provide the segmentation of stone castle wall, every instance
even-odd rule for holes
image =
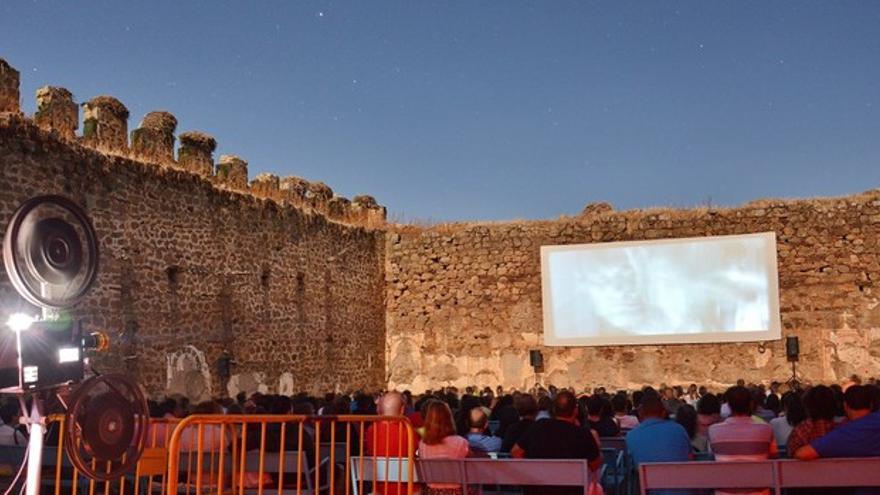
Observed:
[[[613,212],[608,205],[590,205],[581,216],[553,221],[455,224],[425,228],[385,225],[386,210],[370,196],[338,197],[325,183],[261,173],[249,181],[247,160],[230,154],[214,160],[215,138],[197,130],[176,134],[177,120],[168,111],[151,112],[129,133],[129,112],[118,99],[100,95],[83,104],[82,118],[70,90],[48,86],[37,90],[37,113],[30,119],[20,115],[19,73],[0,58],[0,232],[19,203],[37,194],[63,194],[86,206],[100,237],[103,264],[94,290],[73,312],[91,329],[108,330],[115,345],[97,361],[98,370],[130,373],[154,393],[181,393],[197,400],[228,391],[318,392],[387,386],[418,391],[443,385],[497,385],[525,388],[536,380],[527,358],[529,349],[542,349],[546,365],[540,381],[569,386],[634,387],[661,381],[726,385],[741,377],[753,380],[790,377],[782,342],[728,344],[543,348],[539,246],[776,231],[778,242],[781,309],[784,334],[801,336],[801,375],[811,380],[836,381],[851,373],[880,375],[880,297],[875,286],[880,276],[880,190],[836,199],[754,202],[739,208]],[[23,307],[0,268],[0,322]],[[236,362],[230,383],[221,383],[215,364],[228,351]]]
[[[543,382],[582,389],[589,386],[636,387],[646,384],[695,382],[719,386],[733,383],[738,377],[749,380],[788,379],[792,370],[785,357],[784,341],[769,342],[762,353],[757,343],[595,347],[543,347],[539,246],[776,231],[783,335],[799,335],[801,346],[800,375],[810,380],[835,381],[854,373],[876,377],[880,370],[880,189],[849,197],[795,201],[762,201],[731,209],[662,210],[615,212],[607,205],[590,205],[580,217],[550,221],[443,225],[425,229],[403,228],[388,234],[386,261],[388,361],[390,386],[417,390],[444,385],[501,385],[523,389],[537,380],[528,360],[529,349],[540,349],[544,356]]]
[[[79,126],[78,108],[67,89],[46,87],[37,91],[38,111],[32,120],[20,115],[17,72],[0,59],[0,232],[4,232],[14,209],[34,195],[61,194],[84,206],[94,223],[102,250],[99,276],[91,293],[71,311],[91,330],[107,330],[112,337],[111,351],[95,360],[100,372],[121,371],[137,378],[152,394],[181,393],[197,400],[241,390],[281,392],[374,389],[384,385],[384,232],[373,228],[384,223],[385,210],[367,195],[351,201],[335,196],[329,186],[292,177],[282,179],[264,173],[248,184],[247,163],[239,157],[225,156],[214,166],[215,139],[201,132],[182,133],[176,161],[174,157],[176,119],[166,111],[149,113],[128,140],[128,110],[114,97],[96,97],[84,105],[81,136],[74,133]],[[30,308],[16,295],[0,267],[0,321],[5,322],[10,313]],[[236,362],[230,383],[221,383],[216,364],[226,350]]]

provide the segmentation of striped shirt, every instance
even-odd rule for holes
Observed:
[[[731,416],[724,421],[713,425],[709,427],[709,437],[710,447],[717,461],[754,461],[765,460],[778,455],[778,450],[771,425],[761,422],[755,422],[753,418],[748,416]],[[731,490],[729,491],[716,491],[717,494],[735,493],[740,494],[769,494],[769,490]]]

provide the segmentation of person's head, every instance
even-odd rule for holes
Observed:
[[[632,397],[632,404],[633,408],[637,408],[640,407],[641,401],[644,394],[644,392],[640,390],[638,390],[633,392]]]
[[[570,391],[562,391],[555,395],[553,402],[553,417],[557,419],[573,422],[576,421],[578,414],[577,402],[575,396]]]
[[[281,395],[274,397],[271,402],[270,409],[270,413],[275,414],[283,415],[291,413],[292,403],[289,397]]]
[[[699,400],[697,404],[697,413],[703,415],[713,415],[720,414],[721,408],[721,403],[717,396],[711,393],[705,393]]]
[[[546,395],[543,395],[538,397],[537,403],[539,411],[544,411],[550,413],[553,407],[553,400]]]
[[[658,395],[646,395],[642,398],[640,412],[641,418],[643,421],[650,418],[663,419],[667,418],[667,411],[661,399]]]
[[[736,384],[737,387],[745,387],[746,384],[744,379],[740,378],[741,379],[737,379]]]
[[[16,427],[18,426],[19,409],[18,405],[13,402],[8,402],[0,406],[0,420],[5,424],[9,426]]]
[[[698,424],[697,412],[693,407],[687,404],[684,404],[678,408],[675,415],[675,421],[683,427],[687,433],[689,438],[694,438],[697,432],[697,422]]]
[[[315,411],[313,404],[309,401],[305,400],[299,400],[293,403],[292,410],[293,414],[300,415],[308,415],[306,416],[314,415]]]
[[[159,411],[162,416],[170,415],[174,415],[176,417],[175,411],[177,408],[177,402],[172,398],[167,398],[159,404]]]
[[[853,385],[848,387],[844,395],[844,407],[847,418],[851,420],[860,418],[870,413],[873,409],[873,403],[874,399],[873,395],[867,386],[859,385]]]
[[[425,404],[424,411],[425,416],[424,421],[425,432],[422,441],[429,445],[435,445],[440,443],[448,436],[457,434],[451,410],[445,402],[435,399],[431,399]]]
[[[764,408],[768,410],[773,412],[777,416],[782,408],[782,404],[780,399],[778,395],[772,394],[765,399]]]
[[[325,408],[325,414],[329,414],[342,415],[350,414],[351,410],[351,403],[349,399],[345,396],[338,396],[329,404]]]
[[[487,429],[488,423],[488,417],[482,407],[475,407],[470,410],[468,420],[468,425],[471,432],[483,433]]]
[[[782,402],[786,420],[789,425],[793,427],[802,422],[806,417],[806,413],[800,393],[792,392],[788,392],[783,395]]]
[[[522,418],[534,419],[538,412],[538,406],[537,402],[533,396],[529,394],[519,394],[514,401],[514,406],[518,414]]]
[[[612,397],[611,402],[612,408],[614,413],[618,415],[626,414],[628,406],[628,400],[625,394],[619,393]]]
[[[599,394],[594,394],[588,398],[585,402],[588,416],[597,417],[602,413],[603,404],[603,399]]]
[[[406,402],[402,394],[393,391],[386,393],[380,397],[377,403],[377,410],[379,415],[392,416],[402,416],[404,413]]]
[[[815,421],[822,420],[833,421],[836,414],[836,408],[834,392],[828,387],[823,385],[819,385],[811,388],[803,395],[803,403],[806,414],[809,418]]]
[[[205,401],[200,403],[195,407],[194,412],[196,414],[221,414],[222,410],[217,402],[211,401]]]
[[[693,395],[697,393],[698,391],[697,385],[693,383],[688,387],[688,394]]]
[[[749,416],[752,414],[753,406],[753,395],[747,388],[740,386],[730,387],[726,393],[727,400],[733,416]]]

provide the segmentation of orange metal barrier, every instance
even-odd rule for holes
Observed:
[[[167,494],[172,495],[209,494],[252,494],[352,494],[411,495],[413,491],[414,459],[417,437],[409,421],[402,417],[356,416],[246,415],[193,415],[182,420],[175,429],[168,444]],[[371,479],[388,481],[371,482],[352,476],[352,467],[361,467],[357,472],[363,472],[366,458],[382,462],[366,462],[376,471]]]
[[[167,451],[166,447],[178,420],[152,419],[144,455],[132,472],[111,481],[95,481],[84,477],[70,462],[64,449],[65,433],[64,415],[51,415],[46,420],[47,430],[42,462],[41,493],[58,495],[137,494],[148,493],[164,493],[166,482]],[[25,446],[21,446],[3,446],[3,470],[6,474],[0,482],[5,490],[24,460]],[[16,490],[24,484],[23,474],[15,486]]]

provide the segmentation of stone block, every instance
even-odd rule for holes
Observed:
[[[278,196],[280,184],[279,176],[268,173],[261,173],[256,176],[250,185],[253,194],[265,197],[274,198]]]
[[[234,155],[221,155],[216,172],[216,178],[220,184],[224,184],[233,189],[244,190],[248,189],[248,163],[239,157]]]
[[[178,152],[178,166],[184,169],[203,177],[208,178],[213,176],[214,166],[213,152],[215,151],[217,143],[213,137],[205,133],[198,131],[188,131],[179,135],[180,145]]]
[[[84,145],[104,151],[116,153],[126,153],[128,148],[128,141],[127,120],[129,116],[129,111],[119,100],[111,96],[98,96],[83,104],[84,114],[83,132],[82,141]]]
[[[35,123],[41,128],[56,132],[62,137],[69,140],[75,139],[75,132],[78,127],[79,115],[78,105],[74,102],[72,93],[65,88],[49,86],[43,86],[36,91],[37,109],[34,118]]]
[[[0,57],[0,112],[5,112],[20,113],[20,73],[3,59]]]
[[[174,154],[175,132],[177,124],[177,120],[171,113],[163,111],[155,111],[147,114],[143,119],[139,127],[131,132],[131,143],[132,153],[135,157],[159,163],[169,164],[174,162]]]

